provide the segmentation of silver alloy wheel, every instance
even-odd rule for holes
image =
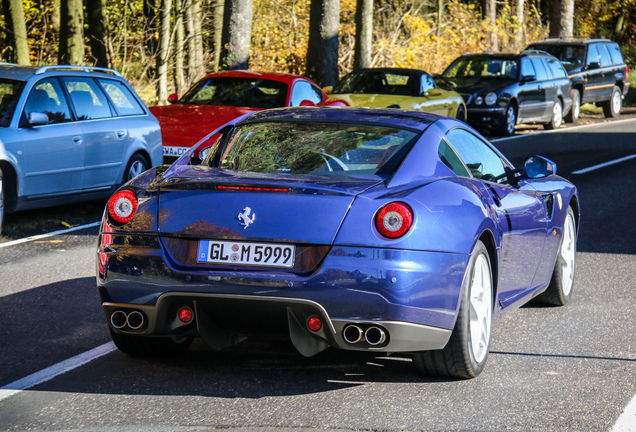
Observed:
[[[578,97],[576,98],[574,98],[572,108],[572,118],[574,119],[578,119],[580,115],[580,98]]]
[[[574,218],[572,214],[568,212],[563,229],[563,236],[560,253],[561,257],[561,284],[564,296],[568,296],[572,289],[575,266],[576,236]]]
[[[621,109],[622,105],[622,96],[620,92],[621,91],[614,91],[612,95],[611,106],[613,114],[614,113],[619,113]]]
[[[562,120],[562,107],[561,102],[557,100],[554,105],[553,110],[553,114],[552,123],[554,126],[554,128],[558,128],[561,126]]]
[[[514,106],[509,106],[506,112],[506,128],[509,135],[510,135],[514,134],[514,130],[516,125],[516,117],[515,110]]]
[[[470,338],[470,342],[474,358],[477,363],[481,363],[485,358],[488,352],[490,336],[492,316],[492,284],[490,266],[487,257],[482,253],[477,258],[475,262],[469,293],[470,309],[469,313],[470,319],[469,326]]]
[[[127,180],[130,180],[134,178],[145,171],[146,169],[145,165],[142,161],[138,160],[135,160],[131,165],[128,172],[128,176]]]

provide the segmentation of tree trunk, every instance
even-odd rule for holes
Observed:
[[[549,33],[550,37],[568,38],[573,36],[574,6],[574,0],[552,0],[552,4]]]
[[[437,20],[437,34],[436,32],[437,38],[436,37],[437,46],[437,54],[441,53],[440,52],[440,44],[442,33],[443,18],[444,6],[444,0],[438,0],[438,8],[437,13],[438,11]]]
[[[195,50],[194,54],[195,62],[195,71],[194,80],[197,80],[203,76],[205,72],[202,27],[202,12],[200,0],[193,0],[193,18],[194,28]],[[251,19],[250,21],[250,35],[251,33]]]
[[[356,13],[356,35],[355,42],[354,65],[354,69],[368,68],[371,67],[372,51],[373,12],[373,0],[357,0]]]
[[[175,43],[175,85],[177,94],[181,96],[185,90],[186,85],[184,71],[185,47],[184,15],[183,0],[175,0],[175,32],[176,36]]]
[[[83,4],[82,0],[62,0],[61,3],[60,37],[58,59],[59,64],[83,65],[84,61],[84,36],[83,27],[84,23],[83,16]]]
[[[25,18],[22,0],[7,0],[3,2],[3,7],[5,14],[5,22],[7,37],[7,42],[12,48],[12,61],[22,65],[31,65],[30,59]]]
[[[219,70],[220,64],[220,55],[222,48],[223,17],[224,13],[225,0],[216,0],[214,4],[213,15],[213,26],[214,30],[213,37],[213,48],[214,52],[213,65],[213,69],[215,72]]]
[[[518,50],[522,50],[525,44],[524,35],[525,23],[524,10],[525,4],[524,0],[516,0],[516,8],[517,26],[515,38],[515,43]]]
[[[167,103],[168,93],[167,85],[168,83],[168,75],[167,70],[170,53],[170,23],[172,4],[172,0],[164,0],[161,11],[160,37],[159,50],[157,58],[158,92],[157,90],[158,102],[159,104],[163,104]]]
[[[222,44],[220,69],[232,70],[249,68],[249,57],[253,10],[253,0],[225,0],[225,6],[222,39]]]
[[[143,0],[144,29],[145,33],[144,36],[145,42],[144,40],[147,55],[152,58],[156,55],[158,46],[156,34],[157,30],[157,21],[155,9],[156,5],[155,0]]]
[[[61,20],[60,17],[61,11],[61,7],[60,0],[53,0],[51,3],[52,12],[51,10],[51,29],[53,33],[56,37],[59,37],[60,29],[60,24]]]
[[[92,55],[97,67],[109,67],[106,46],[106,36],[103,11],[103,0],[86,0],[86,11],[88,37]]]
[[[308,43],[306,75],[322,86],[334,86],[338,80],[338,44],[339,22],[339,0],[311,0],[310,12],[309,37]]]
[[[498,39],[496,29],[496,0],[481,0],[482,10],[482,15],[483,19],[487,20],[489,27],[487,34],[487,43],[490,49],[498,52]]]

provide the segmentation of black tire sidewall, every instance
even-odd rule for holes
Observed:
[[[127,182],[132,179],[130,178],[129,177],[130,170],[135,162],[142,162],[145,168],[144,171],[150,168],[147,160],[141,155],[140,154],[136,154],[131,157],[131,158],[126,166],[123,177],[123,183],[127,183]]]

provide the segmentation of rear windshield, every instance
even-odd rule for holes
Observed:
[[[286,106],[288,89],[287,84],[277,81],[255,78],[229,77],[218,77],[201,80],[183,96],[179,102],[185,104],[198,104],[245,107],[260,108],[273,108]]]
[[[0,127],[9,127],[17,102],[24,87],[25,83],[21,81],[17,81],[8,79],[0,79]]]
[[[408,149],[417,136],[415,132],[391,127],[362,124],[264,122],[239,125],[227,140],[227,145],[219,146],[215,154],[210,154],[205,163],[225,169],[243,172],[260,173],[327,175],[342,175],[349,176],[370,174],[385,177],[391,176]]]

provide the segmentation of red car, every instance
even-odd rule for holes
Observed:
[[[329,98],[319,86],[309,79],[297,75],[278,73],[264,73],[249,71],[225,71],[207,75],[190,88],[186,94],[178,100],[177,94],[170,95],[169,100],[172,105],[151,107],[151,111],[160,122],[162,134],[164,163],[171,163],[209,133],[228,122],[246,113],[272,108],[292,106],[349,106],[346,102]]]

